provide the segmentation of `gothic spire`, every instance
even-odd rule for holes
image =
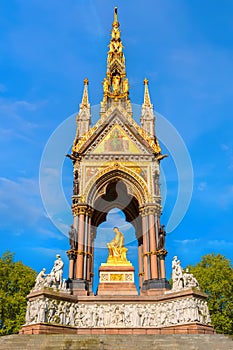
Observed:
[[[140,120],[142,128],[146,131],[152,136],[153,136],[154,138],[155,134],[154,128],[155,120],[153,109],[153,104],[151,103],[148,86],[148,79],[145,78],[144,81],[144,101],[142,105],[142,112]]]
[[[125,108],[131,110],[128,96],[129,92],[129,85],[128,80],[126,77],[125,62],[125,58],[123,52],[123,46],[121,38],[121,34],[119,29],[120,25],[118,21],[118,16],[117,9],[115,6],[114,11],[114,17],[112,25],[111,36],[108,53],[107,60],[107,67],[106,76],[103,82],[103,89],[104,95],[102,103],[101,102],[102,111],[104,111],[111,106],[113,101],[118,102]]]
[[[87,78],[85,79],[84,80],[84,89],[83,94],[82,101],[80,105],[80,110],[86,109],[84,108],[90,109],[90,106],[88,98],[88,84],[89,82]]]
[[[84,87],[82,101],[79,106],[79,112],[78,112],[76,120],[77,124],[77,132],[76,139],[79,139],[82,135],[88,131],[90,127],[91,117],[91,110],[89,101],[88,96],[88,81],[87,77],[84,81]]]
[[[148,86],[148,82],[149,82],[147,78],[145,78],[144,81],[144,101],[143,106],[146,107],[153,109],[153,105],[151,103],[149,92]]]

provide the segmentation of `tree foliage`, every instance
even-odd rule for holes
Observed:
[[[207,300],[211,318],[211,322],[215,329],[218,333],[233,334],[233,268],[229,260],[225,257],[219,254],[208,254],[201,258],[203,259],[195,266],[191,266],[189,267],[191,271],[197,279],[200,285],[200,287],[208,296]]]
[[[26,296],[29,292],[33,286],[35,282],[36,272],[29,267],[24,265],[21,261],[13,262],[14,254],[10,252],[5,252],[0,259],[0,335],[5,335],[15,333],[17,333],[24,322],[25,318],[26,308],[27,303]]]

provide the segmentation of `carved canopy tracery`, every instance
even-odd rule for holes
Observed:
[[[126,186],[128,194],[136,198],[138,202],[140,207],[144,205],[149,199],[149,194],[148,190],[147,185],[143,179],[137,174],[130,169],[121,165],[118,163],[114,163],[113,165],[106,168],[101,171],[92,179],[87,187],[85,192],[84,197],[85,202],[92,206],[94,205],[95,200],[106,192],[106,188],[109,182],[113,181],[118,182],[122,181]]]

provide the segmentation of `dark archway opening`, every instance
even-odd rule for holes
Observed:
[[[138,241],[135,234],[135,228],[131,223],[126,220],[126,217],[122,210],[118,208],[112,208],[106,215],[106,221],[102,222],[98,227],[96,233],[96,238],[94,244],[94,269],[93,290],[95,294],[97,290],[99,281],[98,271],[101,264],[107,261],[108,254],[107,243],[113,239],[114,235],[113,227],[117,226],[124,235],[125,239],[125,247],[128,249],[127,254],[127,259],[131,262],[135,269],[135,283],[139,292],[138,275]]]
[[[106,221],[107,214],[111,209],[116,208],[122,210],[125,215],[127,221],[131,223],[134,226],[137,239],[141,240],[141,217],[139,214],[139,204],[137,199],[133,195],[129,194],[126,186],[123,181],[118,179],[114,179],[109,182],[105,189],[103,193],[99,195],[95,201],[94,206],[94,213],[92,219],[92,225],[97,228],[102,222]]]
[[[94,244],[94,269],[93,290],[95,294],[98,284],[98,269],[101,264],[106,262],[108,255],[108,250],[106,244],[112,240],[114,236],[113,229],[116,225],[125,236],[125,246],[128,248],[127,257],[131,262],[135,269],[135,283],[138,289],[138,241],[141,241],[141,217],[139,213],[139,205],[138,201],[134,196],[130,194],[125,183],[120,179],[115,178],[109,181],[105,188],[101,190],[94,204],[94,212],[92,218],[92,226],[97,227]]]

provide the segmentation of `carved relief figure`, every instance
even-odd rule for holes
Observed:
[[[74,326],[82,328],[103,327],[123,327],[127,328],[134,327],[139,327],[144,328],[150,326],[162,327],[172,325],[196,322],[200,322],[203,324],[210,324],[210,319],[208,307],[206,301],[191,297],[172,301],[173,302],[147,303],[143,303],[125,304],[121,303],[113,304],[105,304],[103,303],[91,305],[58,301],[47,298],[43,299],[39,298],[27,303],[26,324],[33,324],[39,322],[44,322]]]

